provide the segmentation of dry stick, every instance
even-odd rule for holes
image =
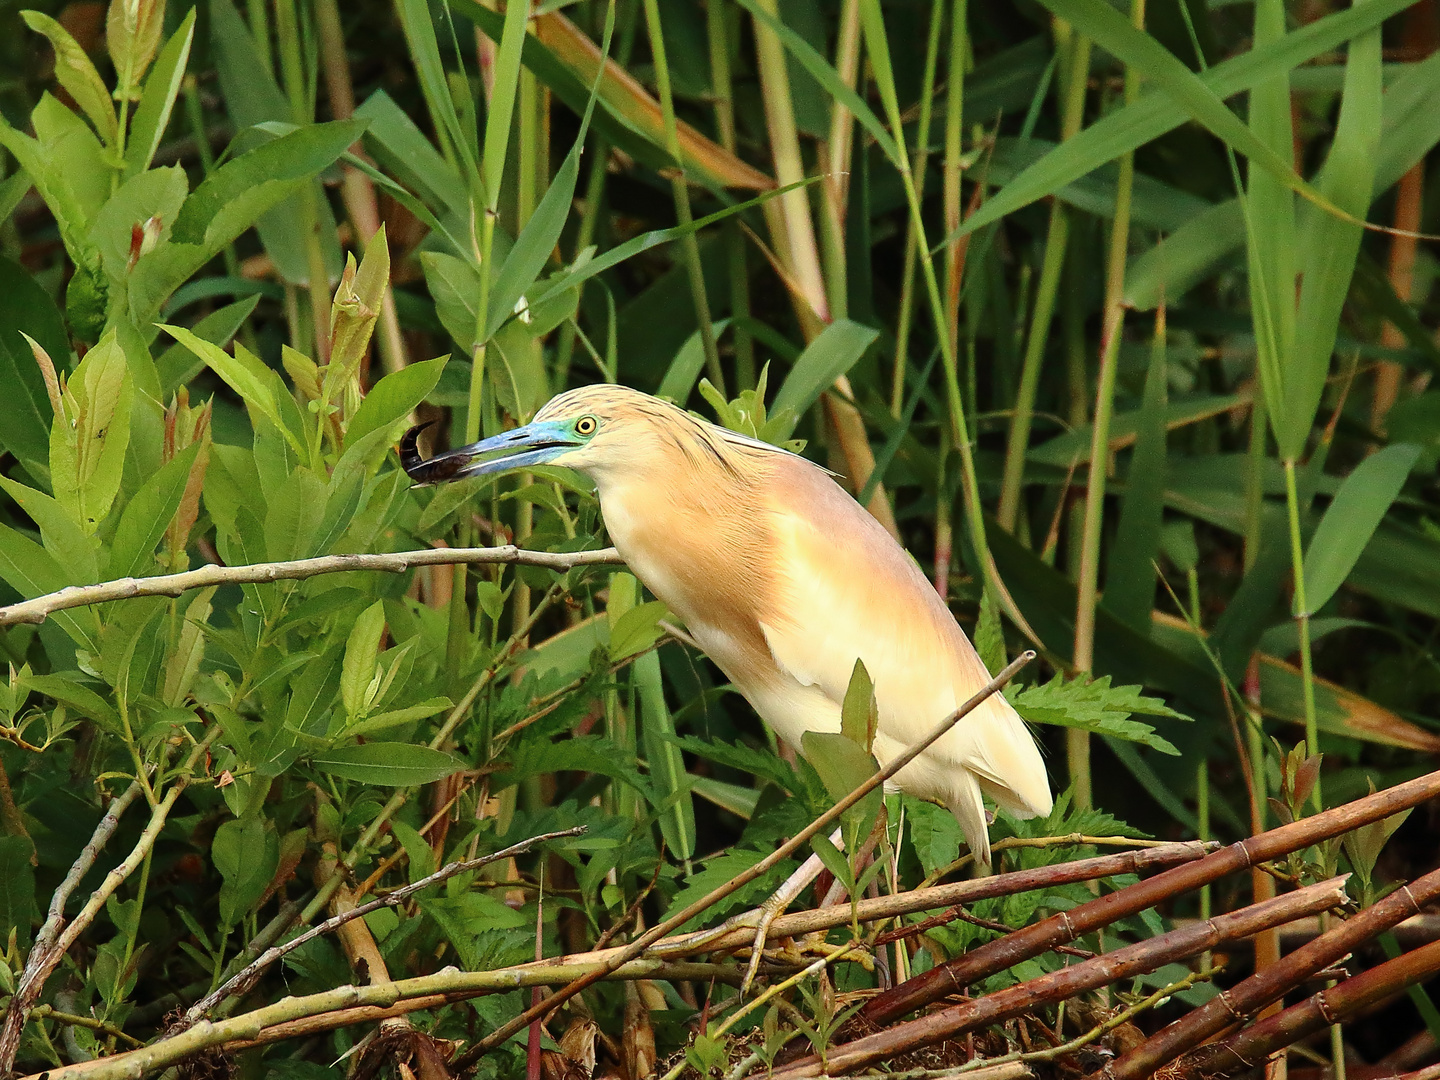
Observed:
[[[863,784],[760,862],[645,933],[593,972],[579,978],[559,990],[538,1006],[533,1006],[478,1042],[475,1047],[452,1063],[456,1071],[525,1028],[532,1020],[562,1003],[601,979],[625,963],[638,957],[659,940],[740,888],[757,879],[833,823],[845,812],[907,765],[947,732],[957,722],[998,691],[1037,655],[1027,649],[959,709],[943,720],[923,739],[889,762]]]
[[[0,1076],[8,1076],[18,1047],[19,1037],[30,1011],[61,954],[55,946],[64,923],[64,908],[75,889],[91,868],[118,826],[119,819],[143,790],[137,779],[112,801],[77,859],[52,897],[46,918],[29,953],[21,978],[4,1015],[4,1024],[0,1031]]]
[[[176,801],[188,784],[194,769],[208,751],[210,744],[220,733],[219,725],[212,725],[203,739],[195,745],[166,794],[152,809],[151,818],[132,850],[106,877],[70,923],[55,938],[53,943],[36,962],[32,973],[27,963],[28,984],[18,989],[5,1013],[4,1026],[0,1031],[0,1077],[10,1077],[21,1034],[28,1016],[28,1008],[59,961],[88,926],[118,888],[141,864],[151,851]],[[96,831],[97,836],[105,825],[103,821]]]
[[[522,564],[564,571],[579,566],[622,562],[615,548],[567,553],[536,551],[505,545],[491,548],[435,548],[384,554],[342,554],[309,559],[232,566],[209,565],[181,573],[141,578],[129,577],[87,586],[74,586],[0,608],[0,626],[43,623],[53,612],[122,599],[151,596],[178,596],[188,590],[223,584],[259,583],[307,578],[330,573],[361,571],[399,573],[418,566],[465,564]]]
[[[853,908],[856,921],[873,922],[939,908],[1122,874],[1136,874],[1202,858],[1207,851],[1201,842],[1190,841],[951,883],[857,901]],[[648,951],[651,956],[675,957],[699,953],[719,953],[752,944],[756,910],[728,921],[729,931],[718,937],[713,930],[699,931],[659,941]],[[853,917],[851,904],[784,914],[771,925],[771,933],[775,938],[799,937],[848,925]],[[560,962],[584,963],[610,959],[621,951],[617,949],[570,955]]]
[[[1225,1074],[1254,1066],[1273,1053],[1309,1035],[1340,1022],[1348,1015],[1380,1001],[1440,971],[1440,941],[1400,956],[1314,995],[1305,1001],[1256,1024],[1219,1043],[1206,1045],[1182,1062],[1179,1068],[1186,1075],[1211,1076]]]
[[[246,993],[265,969],[290,952],[315,938],[334,931],[344,924],[381,908],[397,906],[413,895],[449,878],[528,851],[537,844],[555,839],[579,835],[587,831],[587,827],[582,825],[565,830],[538,835],[491,854],[471,860],[450,863],[419,881],[393,891],[384,896],[336,915],[281,945],[272,947],[245,968],[189,1009],[176,1027],[182,1030],[201,1020],[210,1009],[230,995]]]
[[[1440,893],[1440,871],[1435,871],[1400,889],[1344,923],[1256,973],[1165,1028],[1103,1070],[1104,1077],[1140,1080],[1237,1021],[1251,1016],[1318,971],[1330,967],[1365,942],[1402,921]]]
[[[1440,775],[1437,771],[1344,805],[1245,839],[1193,863],[1173,868],[1154,877],[1050,917],[1005,938],[978,947],[871,1000],[861,1014],[877,1029],[920,1007],[1051,949],[1056,944],[1068,944],[1085,934],[1228,875],[1367,825],[1440,795]]]
[[[824,1063],[810,1057],[773,1074],[787,1080],[827,1073],[834,1074],[889,1060],[902,1051],[952,1038],[984,1026],[1016,1017],[1045,1003],[1061,1000],[1138,975],[1299,917],[1318,913],[1348,902],[1344,889],[1345,875],[1169,933],[1066,967],[983,997],[976,998],[841,1046],[827,1054]]]

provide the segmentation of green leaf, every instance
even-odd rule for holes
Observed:
[[[113,732],[118,731],[120,727],[119,716],[111,705],[97,693],[78,681],[82,677],[79,671],[46,675],[30,675],[21,680],[26,688],[45,695],[73,709],[81,717],[92,719]],[[96,641],[90,647],[96,655],[100,650],[97,625]]]
[[[30,862],[34,854],[34,846],[27,836],[0,836],[0,939],[8,942],[12,930],[23,947],[31,935],[31,922],[34,910],[34,870]]]
[[[66,415],[55,417],[51,427],[50,450],[51,479],[57,500],[70,512],[87,534],[93,534],[108,514],[119,490],[130,433],[130,419],[134,388],[126,357],[113,330],[106,333],[75,370],[62,393]]]
[[[427,286],[435,302],[437,316],[460,350],[468,355],[475,347],[478,322],[478,298],[481,288],[480,271],[467,261],[442,252],[421,252],[420,259]]]
[[[273,824],[258,816],[250,816],[242,820],[229,820],[222,823],[216,831],[211,848],[212,861],[222,877],[220,896],[220,922],[225,929],[233,926],[258,903],[275,874],[279,859],[279,843]]]
[[[353,717],[361,713],[368,704],[367,691],[375,677],[380,642],[385,626],[384,603],[377,600],[356,619],[347,640],[340,685],[342,701],[348,714]]]
[[[636,660],[633,671],[639,693],[642,736],[657,804],[667,807],[660,815],[659,824],[669,850],[680,860],[690,860],[696,852],[696,825],[689,776],[686,771],[682,754],[674,739],[675,732],[674,721],[666,703],[658,653],[652,651]]]
[[[37,11],[21,11],[21,17],[32,31],[43,35],[50,41],[55,53],[55,78],[81,108],[107,143],[115,143],[118,132],[118,122],[111,96],[85,51],[62,25],[49,16]]]
[[[610,654],[612,662],[619,661],[650,647],[663,633],[657,622],[668,614],[667,606],[659,601],[650,601],[627,610],[613,621],[610,636]]]
[[[878,722],[878,712],[873,683],[862,661],[857,657],[842,705],[841,718],[841,734],[867,754],[871,753]]]
[[[146,576],[156,570],[154,555],[156,546],[164,535],[179,508],[200,444],[196,443],[183,450],[147,480],[126,506],[120,518],[111,546],[109,573],[110,578]]]
[[[428,841],[414,828],[403,822],[397,820],[390,823],[391,831],[400,842],[407,858],[409,874],[409,882],[413,884],[435,872],[435,854]]]
[[[1131,714],[1137,713],[1184,721],[1190,718],[1169,708],[1160,699],[1143,696],[1139,686],[1111,687],[1109,675],[1087,683],[1081,677],[1067,684],[1058,672],[1049,683],[1033,686],[1008,697],[1021,716],[1029,722],[1062,726],[1141,743],[1167,754],[1178,755],[1179,751],[1168,741],[1156,734],[1152,726],[1128,719]]]
[[[846,319],[837,319],[809,344],[794,365],[776,395],[770,410],[777,415],[786,409],[792,409],[798,418],[839,378],[848,372],[878,337],[878,331]]]
[[[256,357],[237,342],[233,356],[185,328],[162,324],[161,328],[198,357],[238,394],[250,410],[269,420],[290,445],[297,455],[305,456],[305,448],[299,437],[283,419],[272,386],[273,372]]]
[[[40,530],[45,550],[52,555],[68,577],[71,584],[91,584],[99,581],[98,540],[84,533],[75,519],[60,503],[41,492],[0,476],[0,486],[32,520]]]
[[[57,364],[63,365],[69,354],[68,339],[60,313],[43,289],[16,263],[0,256],[0,394],[5,402],[5,420],[0,425],[0,447],[13,453],[37,481],[48,478],[48,448],[53,412],[40,369],[21,330],[36,340]]]
[[[939,242],[940,248],[1027,205],[1052,194],[1109,161],[1154,140],[1191,119],[1188,109],[1168,93],[1152,93],[1088,126],[992,196],[953,233]],[[1302,64],[1379,25],[1390,16],[1411,5],[1414,0],[1373,0],[1367,3],[1330,14],[1305,25],[1272,44],[1256,48],[1208,69],[1197,77],[1186,71],[1184,77],[1167,64],[1166,78],[1194,78],[1222,110],[1224,100]],[[1127,33],[1134,28],[1112,8],[1107,27],[1121,23]],[[1185,94],[1194,97],[1194,84],[1189,82]],[[1085,5],[1087,16],[1095,10],[1092,4]],[[1214,103],[1205,106],[1213,113]]]
[[[392,428],[407,418],[415,408],[427,398],[437,383],[449,357],[441,357],[431,360],[410,364],[398,371],[388,374],[373,385],[350,421],[346,430],[344,447],[348,451],[360,439],[372,431]]]
[[[1364,459],[1345,480],[1322,517],[1306,551],[1303,567],[1307,612],[1298,611],[1299,595],[1297,591],[1294,614],[1298,617],[1320,611],[1349,576],[1401,490],[1420,453],[1421,447],[1404,443],[1392,445]]]
[[[197,337],[214,345],[223,350],[254,310],[261,298],[258,293],[226,305],[204,316],[191,329]],[[177,342],[170,345],[155,361],[164,400],[168,400],[179,387],[191,381],[205,367],[204,362],[191,351]]]
[[[130,178],[148,169],[168,125],[184,76],[193,40],[197,9],[192,8],[161,51],[148,77],[138,106],[131,120],[131,129],[127,139],[125,178]]]
[[[1167,401],[1167,362],[1162,320],[1158,322],[1147,373],[1135,448],[1131,458],[1119,523],[1107,561],[1103,604],[1122,621],[1148,637],[1155,601],[1155,577],[1154,562],[1159,550],[1163,519],[1167,456],[1165,416]]]
[[[509,146],[514,104],[518,93],[523,45],[527,36],[528,4],[507,7],[503,31],[494,63],[494,82],[487,111],[483,147],[482,178],[487,205],[492,212],[497,207],[507,151]],[[406,0],[412,5],[419,0]],[[424,22],[429,27],[428,15]]]
[[[411,787],[431,783],[466,767],[466,763],[456,756],[426,747],[404,743],[370,742],[324,751],[311,759],[311,764],[319,771],[364,784],[385,787]]]

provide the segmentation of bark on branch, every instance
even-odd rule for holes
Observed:
[[[308,559],[234,566],[209,565],[186,572],[142,578],[128,577],[92,585],[74,586],[0,608],[0,627],[24,623],[38,624],[57,611],[123,599],[152,596],[177,596],[189,590],[224,584],[248,584],[301,579],[332,573],[360,571],[399,573],[418,566],[466,564],[522,564],[564,571],[578,566],[616,563],[622,561],[614,548],[568,553],[534,551],[506,545],[487,548],[434,548],[395,553],[334,555]]]

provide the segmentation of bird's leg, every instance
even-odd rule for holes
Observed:
[[[813,854],[759,907],[759,915],[749,963],[740,990],[741,999],[747,995],[755,977],[762,957],[770,926],[800,894],[808,886],[818,877],[823,868],[823,864],[818,855]],[[830,835],[830,842],[843,850],[842,830],[838,828]]]

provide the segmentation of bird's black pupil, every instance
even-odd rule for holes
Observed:
[[[581,434],[590,434],[595,428],[595,421],[589,417],[580,420],[576,426]]]

